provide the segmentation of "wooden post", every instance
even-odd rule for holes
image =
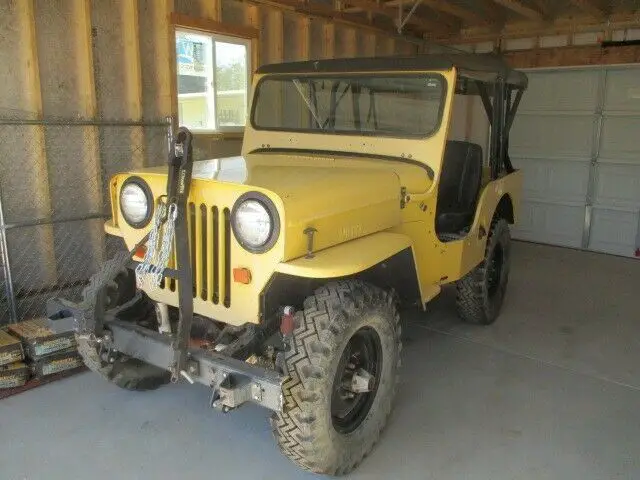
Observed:
[[[257,5],[249,4],[243,4],[244,12],[244,22],[248,25],[260,30],[260,10]],[[258,38],[253,38],[251,41],[252,64],[251,69],[252,72],[257,69],[261,62],[259,52],[260,46],[260,42]]]
[[[143,118],[155,121],[159,121],[169,116],[177,120],[176,64],[175,55],[175,33],[169,18],[174,6],[174,0],[141,0],[139,4],[139,21],[141,76],[141,82],[144,87],[142,91]],[[145,127],[145,145],[148,163],[152,165],[157,165],[166,161],[166,128],[158,127]]]
[[[302,16],[297,19],[298,32],[297,45],[297,49],[296,56],[297,60],[310,60],[311,31],[310,24],[310,18],[306,16]]]
[[[222,19],[222,0],[196,0],[198,7],[198,17],[219,21],[223,20]]]
[[[375,57],[377,52],[376,51],[376,47],[377,39],[375,34],[371,33],[364,33],[364,38],[363,55],[367,57]]]
[[[97,28],[92,31],[90,0],[71,0],[55,3],[39,0],[34,9],[42,96],[43,117],[97,120],[97,103],[94,73],[93,42],[94,35],[109,34]],[[102,164],[99,152],[100,138],[97,126],[48,127],[45,133],[47,153],[47,169],[49,177],[51,201],[57,217],[75,217],[102,212],[105,208],[102,179]],[[104,233],[100,222],[87,221],[54,229],[54,239],[60,275],[66,282],[86,279],[87,272],[97,267],[104,253]],[[64,258],[64,250],[71,243],[86,252],[80,263],[69,269],[68,258]],[[56,38],[56,42],[51,42],[51,38]]]
[[[322,52],[322,57],[325,59],[329,59],[334,58],[335,52],[335,24],[330,22],[323,25]]]
[[[47,159],[45,147],[45,129],[41,126],[16,126],[0,127],[0,164],[5,168],[13,167],[11,172],[4,172],[2,198],[6,223],[49,217],[51,212],[50,185],[47,168]],[[12,35],[5,35],[0,53],[0,62],[6,65],[4,83],[0,89],[0,104],[11,115],[21,119],[41,119],[43,111],[37,44],[35,34],[34,1],[30,0],[19,2],[4,2],[0,7],[0,14],[4,27]],[[53,227],[48,224],[34,228],[15,229],[7,233],[10,263],[14,283],[35,289],[56,284]],[[18,308],[19,319],[23,312]],[[16,258],[20,259],[19,264],[14,263]]]
[[[354,57],[358,56],[357,47],[357,31],[353,28],[347,28],[343,36],[344,46],[341,46],[341,49],[344,53],[343,57]]]

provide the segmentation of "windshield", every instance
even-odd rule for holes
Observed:
[[[401,137],[425,137],[435,132],[439,126],[446,87],[446,80],[439,74],[412,75],[304,76],[269,76],[262,79],[257,85],[252,114],[252,124],[255,129],[310,132],[315,133],[339,133],[359,135],[375,135]]]

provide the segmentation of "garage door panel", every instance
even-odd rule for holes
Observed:
[[[634,255],[640,243],[640,67],[611,67],[548,71],[541,70],[529,72],[529,88],[524,97],[510,137],[510,153],[515,167],[522,170],[524,178],[522,206],[513,237],[534,241],[595,250],[621,255]]]
[[[584,161],[561,159],[511,158],[514,166],[523,171],[523,197],[531,201],[579,206],[584,206],[589,178],[589,164]]]
[[[610,158],[627,159],[636,162],[640,165],[640,113],[638,117],[627,116],[605,117],[603,121],[601,136],[600,156],[604,158]]]
[[[614,254],[628,256],[635,256],[636,250],[640,245],[640,240],[638,236],[640,217],[638,210],[632,211],[617,210],[602,208],[594,208],[591,223],[591,231],[589,241],[589,249]]]
[[[601,162],[598,165],[596,172],[594,203],[596,206],[609,207],[615,207],[634,210],[640,208],[640,165],[605,163]]]
[[[522,115],[514,123],[510,136],[510,150],[514,156],[554,157],[559,156],[568,156],[581,157],[587,159],[591,156],[593,131],[595,126],[595,120],[593,116],[554,116]]]
[[[513,237],[522,240],[572,247],[580,247],[582,239],[584,220],[584,207],[555,205],[551,204],[526,201],[522,201],[518,222],[513,229]]]
[[[565,110],[595,112],[598,86],[598,72],[591,70],[575,70],[573,71],[541,72],[533,72],[529,74],[529,85],[521,103],[520,112],[534,111],[550,111]]]
[[[605,111],[634,111],[640,113],[640,71],[636,68],[628,68],[607,71],[607,83],[605,97]]]

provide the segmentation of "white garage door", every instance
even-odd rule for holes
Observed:
[[[510,152],[514,166],[523,170],[525,177],[520,219],[513,237],[538,242],[587,249],[627,256],[638,256],[640,245],[640,67],[603,68],[529,71],[529,88],[525,94],[511,133]]]

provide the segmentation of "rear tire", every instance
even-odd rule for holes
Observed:
[[[492,223],[487,241],[484,260],[457,283],[457,306],[458,314],[463,321],[474,324],[487,325],[494,323],[499,315],[506,292],[510,268],[511,246],[508,222],[504,219],[496,219]]]
[[[373,448],[386,424],[396,392],[401,346],[399,318],[394,297],[389,293],[359,281],[340,281],[327,284],[305,300],[304,310],[296,313],[292,344],[285,356],[285,367],[289,376],[283,387],[285,402],[284,413],[273,414],[272,425],[275,437],[282,452],[302,468],[318,473],[333,475],[343,475],[354,469]],[[355,376],[368,379],[368,386],[362,392],[353,386]]]
[[[105,310],[110,310],[132,302],[131,308],[127,312],[126,318],[146,327],[149,325],[149,318],[153,310],[150,305],[144,305],[147,299],[143,298],[136,302],[135,297],[136,293],[135,278],[134,272],[127,268],[129,254],[121,253],[104,263],[101,269],[91,277],[89,284],[83,291],[83,300],[82,305],[86,320],[93,314],[98,296],[102,288],[106,287]],[[131,357],[120,356],[112,359],[105,358],[100,353],[98,344],[86,334],[77,334],[76,339],[78,347],[78,351],[87,367],[112,383],[124,389],[140,391],[156,389],[170,381],[170,376],[169,372]]]

